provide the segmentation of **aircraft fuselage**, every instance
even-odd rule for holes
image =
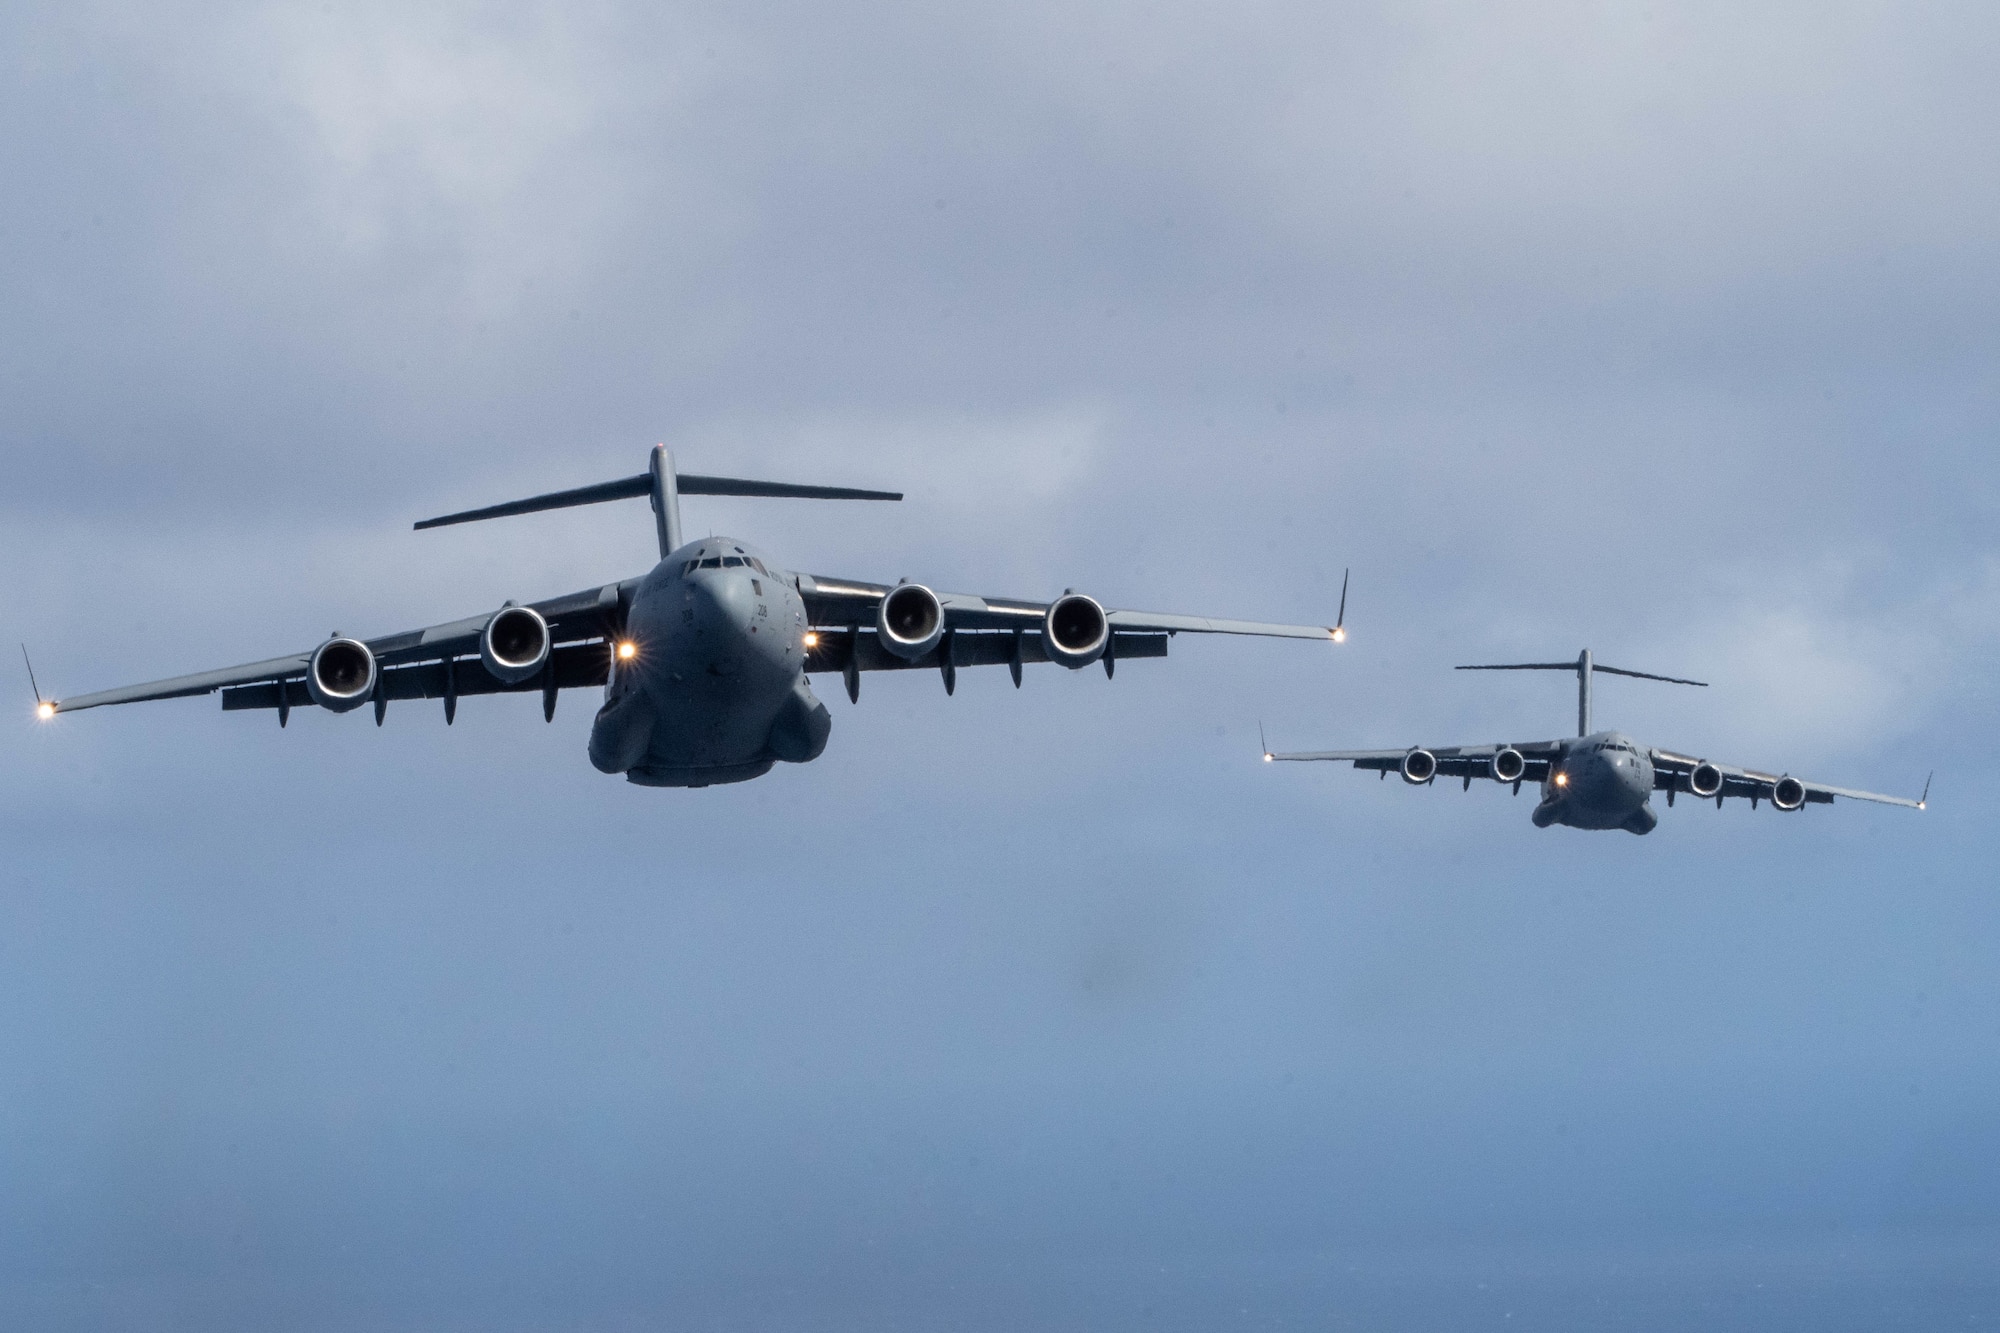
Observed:
[[[1621,732],[1605,731],[1574,739],[1551,764],[1533,819],[1538,828],[1559,824],[1570,827],[1595,830],[1622,829],[1637,833],[1650,832],[1658,820],[1648,801],[1656,780],[1649,752]]]
[[[615,652],[604,703],[593,724],[589,758],[602,772],[624,773],[631,782],[657,786],[702,786],[757,778],[779,760],[806,763],[823,752],[831,718],[806,681],[806,610],[789,573],[769,566],[757,549],[732,538],[711,538],[686,544],[654,567],[635,591],[622,639],[632,656]]]

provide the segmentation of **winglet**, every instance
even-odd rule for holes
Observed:
[[[1927,805],[1928,791],[1935,771],[1927,775],[1922,794],[1917,804],[1917,809],[1922,810],[1927,809]]]
[[[24,642],[21,646],[26,667],[30,678],[31,686],[36,702],[36,714],[39,720],[47,720],[55,715],[57,708],[55,701],[45,699],[40,692]]]
[[[1331,636],[1334,642],[1339,643],[1345,641],[1344,620],[1345,605],[1351,569],[1343,569],[1343,584],[1336,624],[1331,631]]]
[[[1263,753],[1264,762],[1272,762],[1273,756],[1269,750],[1267,741],[1265,737],[1263,725],[1260,719],[1259,728],[1260,747]]]

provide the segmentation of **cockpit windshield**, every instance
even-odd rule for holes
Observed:
[[[769,572],[758,558],[741,554],[730,555],[714,555],[688,560],[683,564],[683,575],[690,574],[698,569],[737,568],[753,568],[760,574],[768,576]]]
[[[760,561],[753,557],[738,555],[710,556],[686,561],[683,566],[683,575],[689,574],[699,569],[733,568],[740,567],[754,568],[760,573],[768,573]]]

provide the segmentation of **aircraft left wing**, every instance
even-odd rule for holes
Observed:
[[[1685,793],[1704,799],[1715,799],[1719,806],[1725,798],[1738,797],[1753,801],[1768,800],[1784,809],[1805,803],[1833,803],[1836,798],[1866,801],[1918,809],[1927,809],[1928,778],[1922,795],[1915,799],[1831,786],[1780,774],[1776,775],[1713,762],[1668,751],[1650,751],[1655,776],[1654,789],[1668,792],[1670,805],[1675,795]],[[1795,794],[1790,790],[1780,793],[1779,785],[1789,783],[1797,785],[1797,802],[1786,804]]]
[[[554,689],[603,684],[609,671],[606,644],[639,580],[633,579],[530,604],[548,623],[551,639],[549,672],[524,682],[507,685],[461,657],[478,654],[480,634],[494,612],[364,641],[377,660],[380,684],[375,698],[378,708],[389,700],[542,689],[552,702]],[[100,706],[211,694],[221,689],[224,709],[277,708],[283,711],[312,703],[304,679],[314,649],[287,656],[49,701],[48,712],[72,712]]]

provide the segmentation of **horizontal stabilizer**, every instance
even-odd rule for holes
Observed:
[[[651,495],[653,487],[652,475],[644,473],[632,477],[427,519],[413,525],[417,530]],[[901,501],[902,493],[840,487],[793,484],[680,473],[676,479],[676,490],[683,495],[696,495],[894,501]]]
[[[1573,662],[1551,663],[1460,665],[1457,670],[1496,671],[1533,670],[1538,671],[1557,670],[1576,673],[1579,682],[1578,735],[1585,736],[1591,733],[1591,679],[1593,674],[1600,673],[1706,688],[1706,682],[1598,665],[1589,650],[1585,648]]]
[[[446,515],[417,522],[413,527],[420,530],[473,521],[510,516],[650,495],[652,478],[644,473],[634,477]]]
[[[1456,670],[1556,670],[1574,673],[1580,669],[1579,661],[1555,663],[1476,665],[1457,666]],[[1706,687],[1708,683],[1692,680],[1605,666],[1592,662],[1588,669],[1596,673],[1613,674],[1630,677],[1664,682]]]
[[[887,501],[902,501],[903,493],[852,488],[779,483],[688,474],[679,474],[676,487],[682,495],[699,495]]]

